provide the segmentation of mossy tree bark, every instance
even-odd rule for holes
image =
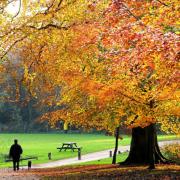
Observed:
[[[150,169],[151,169],[155,168],[154,164],[157,163],[168,163],[169,161],[164,157],[160,151],[157,140],[157,136],[155,126],[155,124],[152,124],[144,128],[138,127],[132,129],[132,136],[130,150],[129,154],[126,160],[119,164],[128,164],[126,165],[135,164],[148,164]]]

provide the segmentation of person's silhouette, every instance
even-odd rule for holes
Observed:
[[[11,147],[9,152],[9,156],[12,158],[13,162],[13,168],[15,172],[17,168],[18,171],[19,170],[19,166],[20,156],[21,155],[23,151],[21,146],[18,144],[18,140],[16,139],[15,138],[14,143]]]

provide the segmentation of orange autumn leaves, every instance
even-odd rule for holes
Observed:
[[[162,124],[162,129],[168,132],[179,133],[178,122],[171,120],[179,116],[178,102],[179,98],[177,77],[178,71],[177,53],[179,48],[178,43],[178,34],[164,29],[159,23],[158,19],[162,21],[162,24],[176,26],[172,20],[162,20],[161,18],[164,12],[167,12],[167,7],[159,2],[141,1],[114,1],[104,13],[100,21],[96,21],[87,25],[83,24],[76,28],[74,32],[75,36],[70,47],[78,60],[78,64],[75,63],[73,68],[69,71],[65,71],[64,75],[64,79],[69,87],[69,92],[64,94],[68,99],[69,107],[62,111],[63,119],[75,124],[85,127],[98,127],[98,129],[107,129],[111,132],[118,124],[125,124],[131,128],[139,126],[143,127],[156,122]],[[168,12],[171,13],[172,8],[170,2],[166,1],[170,7]],[[149,105],[152,99],[154,103],[152,107]],[[126,120],[121,119],[122,116],[127,116]],[[150,19],[157,19],[151,22]],[[138,8],[141,3],[142,8]],[[167,126],[168,122],[172,126]],[[59,115],[62,113],[59,110]],[[152,16],[152,10],[154,13]]]
[[[148,16],[157,20],[160,16],[151,15],[153,7],[156,12],[160,12],[162,17],[164,12],[168,12],[166,5],[159,2],[148,2],[142,1],[143,8],[138,8],[139,5],[137,1],[114,1],[105,14],[107,14],[98,27],[100,30],[99,40],[97,37],[97,43],[98,54],[95,50],[97,60],[96,65],[89,74],[89,80],[85,80],[83,85],[81,91],[96,99],[96,106],[102,108],[105,112],[107,108],[111,107],[110,111],[118,116],[125,114],[128,116],[126,123],[129,127],[139,126],[144,127],[152,123],[158,122],[162,124],[162,127],[170,121],[169,117],[174,117],[179,116],[179,112],[178,103],[174,104],[174,100],[178,102],[179,98],[177,77],[178,71],[178,67],[177,54],[179,49],[178,40],[178,34],[170,31],[168,33],[165,25],[169,26],[170,24],[175,27],[175,23],[171,19],[162,20],[163,26],[160,27],[157,21],[150,21],[146,22]],[[179,129],[176,122],[173,122],[174,126],[169,127],[166,131],[179,133]],[[170,7],[168,11],[170,14],[175,3],[167,1],[165,3]],[[149,103],[152,99],[155,102],[152,108]],[[116,113],[121,109],[121,114]],[[81,47],[86,53],[86,49]],[[94,60],[90,60],[94,65]],[[133,118],[138,115],[137,119]],[[177,12],[173,12],[177,15]]]
[[[173,125],[164,130],[178,133],[179,129],[176,121],[172,121],[173,118],[179,117],[179,87],[178,80],[179,72],[178,68],[179,64],[178,59],[179,43],[178,24],[177,20],[179,3],[177,0],[170,1],[166,0],[162,3],[159,1],[145,1],[115,0],[110,3],[101,3],[101,1],[96,1],[88,3],[84,1],[78,1],[74,2],[80,11],[76,12],[74,8],[70,13],[73,3],[64,7],[63,12],[59,11],[50,11],[51,17],[55,18],[54,22],[65,22],[61,19],[69,19],[65,24],[66,28],[60,28],[52,27],[39,30],[35,28],[30,31],[32,34],[30,39],[24,41],[17,47],[24,49],[20,54],[23,59],[24,67],[28,67],[27,76],[29,78],[34,74],[30,89],[40,100],[42,105],[64,106],[63,109],[54,111],[44,114],[43,118],[49,121],[54,126],[58,120],[63,120],[81,127],[88,128],[107,129],[112,132],[116,126],[120,124],[124,124],[131,128],[138,126],[144,127],[155,122],[162,124],[162,127],[167,127],[168,123]],[[50,18],[46,18],[42,15],[44,24],[51,23]],[[28,81],[26,81],[26,86],[29,86]],[[150,102],[154,102],[151,107]],[[126,115],[126,119],[121,118]]]

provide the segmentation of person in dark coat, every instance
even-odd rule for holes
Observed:
[[[19,170],[19,165],[20,157],[23,151],[21,146],[18,144],[18,140],[16,139],[15,138],[14,143],[11,147],[9,153],[10,159],[11,157],[13,161],[13,165],[14,171]]]

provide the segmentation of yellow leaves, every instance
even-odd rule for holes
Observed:
[[[28,79],[28,74],[29,76],[28,69],[28,68],[25,64],[24,69],[24,78],[27,79]]]
[[[23,10],[22,14],[23,18],[25,16],[27,12],[27,8],[28,2],[27,0],[22,0],[22,12]]]
[[[24,67],[24,80],[27,81],[29,80],[32,84],[34,79],[36,77],[36,73],[29,73],[29,70],[27,66],[25,64]]]
[[[166,155],[167,155],[169,159],[174,159],[175,161],[180,158],[180,144],[178,143],[174,143],[172,144],[163,146],[163,149],[162,149],[165,154]]]
[[[68,122],[64,122],[64,127],[63,128],[64,130],[68,130]]]
[[[119,117],[125,116],[126,115],[126,111],[122,108],[124,107],[120,107],[116,112],[117,112]]]
[[[177,99],[178,101],[180,98],[180,90],[179,92],[177,83],[173,83],[172,85],[165,86],[159,94],[157,98],[159,99],[157,100],[162,100],[166,99],[173,100]]]
[[[145,112],[136,112],[136,114],[133,114],[127,117],[127,121],[125,123],[128,127],[129,128],[140,127],[144,128],[144,127],[148,126],[153,123],[156,123],[156,119],[153,116],[147,115],[142,114]]]
[[[126,124],[130,127],[135,127],[139,126],[144,127],[154,122],[166,113],[179,116],[179,110],[177,106],[172,103],[162,103],[161,101],[166,100],[179,99],[178,87],[175,78],[173,78],[172,73],[176,67],[174,57],[178,48],[174,46],[176,40],[173,35],[164,34],[164,28],[168,31],[177,24],[177,6],[173,5],[174,11],[170,12],[171,6],[167,7],[158,3],[156,8],[152,5],[153,1],[127,1],[127,4],[135,15],[140,16],[141,22],[136,19],[122,9],[115,7],[104,12],[110,1],[79,0],[73,1],[67,0],[63,0],[58,8],[59,1],[35,0],[31,1],[23,0],[23,9],[24,13],[22,19],[15,26],[15,23],[6,27],[4,31],[12,26],[13,31],[10,40],[24,35],[28,35],[27,39],[22,41],[21,45],[15,46],[15,53],[21,56],[24,65],[24,83],[31,93],[33,95],[39,94],[44,104],[49,106],[54,105],[66,105],[66,109],[52,112],[44,115],[43,117],[48,119],[54,125],[61,119],[74,124],[88,128],[96,126],[99,129],[107,129],[110,131],[120,123],[120,117],[126,115],[127,119]],[[153,108],[149,108],[149,99],[154,99],[156,104]],[[169,119],[160,121],[164,127],[168,127]],[[171,126],[174,132],[178,132],[176,123],[172,123]],[[59,89],[59,95],[57,92],[57,86]],[[110,13],[108,18],[107,11]],[[172,0],[173,3],[178,1]]]
[[[6,69],[3,65],[0,64],[0,73],[4,72]]]
[[[143,18],[142,19],[143,23],[149,26],[159,28],[166,31],[167,30],[166,27],[178,27],[179,11],[178,13],[179,6],[179,2],[175,1],[177,0],[173,0],[170,2],[166,2],[164,3],[168,5],[166,7],[164,4],[158,3],[157,2],[156,6],[149,6],[150,10],[149,9],[149,13],[145,14]]]
[[[157,122],[161,125],[161,129],[165,132],[167,133],[171,133],[175,134],[180,135],[179,119],[179,116],[167,115],[168,116],[164,115],[166,116],[161,116],[160,118],[160,115],[157,119]]]
[[[36,92],[34,90],[34,81],[36,77],[36,73],[29,73],[29,70],[27,66],[25,64],[24,67],[24,76],[23,81],[25,85],[26,85],[30,92],[32,96],[36,97]]]

